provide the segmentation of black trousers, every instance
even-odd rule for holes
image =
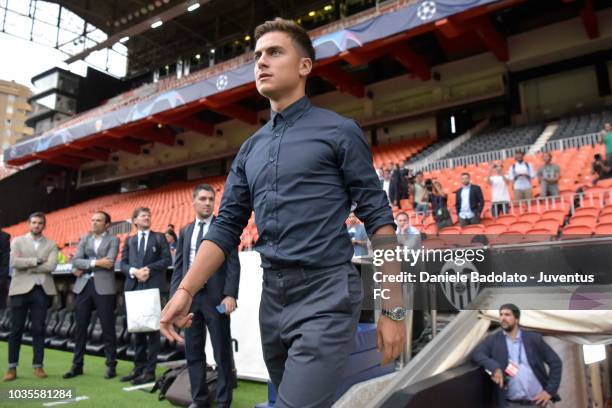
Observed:
[[[135,362],[134,372],[141,374],[151,374],[155,375],[155,372],[157,360],[160,349],[160,331],[152,331],[154,332],[136,333],[133,334],[134,338],[135,349],[134,364]]]
[[[206,289],[202,289],[194,297],[190,312],[194,314],[192,326],[185,330],[185,351],[191,387],[192,401],[200,407],[209,407],[208,396],[208,389],[206,379],[206,357],[205,353],[206,327],[210,333],[212,346],[218,374],[216,402],[218,407],[230,407],[232,400],[233,387],[231,337],[229,316],[218,312],[210,298],[206,296]]]
[[[43,367],[45,332],[45,323],[46,315],[50,300],[48,296],[40,285],[36,285],[26,294],[10,296],[11,318],[11,327],[8,339],[8,368],[15,368],[18,366],[21,343],[28,313],[30,314],[32,339],[33,355],[32,367]]]
[[[73,359],[73,365],[82,367],[84,363],[84,356],[86,348],[87,336],[87,331],[90,323],[92,311],[95,308],[99,317],[102,329],[102,338],[104,345],[104,350],[107,367],[116,367],[116,329],[114,312],[116,297],[115,295],[101,295],[96,292],[93,280],[91,277],[81,292],[77,295],[76,304],[76,318],[75,341],[75,347]]]

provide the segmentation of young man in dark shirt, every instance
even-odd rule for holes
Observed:
[[[355,213],[365,224],[366,230],[375,239],[382,239],[387,246],[395,244],[395,226],[387,198],[373,167],[371,152],[360,128],[355,122],[330,111],[313,106],[305,95],[306,78],[311,71],[315,55],[311,40],[303,29],[291,21],[277,19],[263,24],[256,29],[255,74],[257,90],[271,103],[271,120],[243,143],[228,176],[218,218],[209,231],[194,262],[162,314],[161,329],[167,338],[182,341],[173,327],[189,325],[192,317],[188,314],[192,297],[236,246],[253,209],[260,237],[255,248],[261,254],[264,273],[260,313],[260,325],[264,358],[272,381],[278,389],[277,407],[329,407],[339,383],[358,322],[363,294],[360,276],[352,264],[353,248],[345,225],[352,203],[356,203]],[[384,354],[383,363],[390,362],[401,353],[405,339],[404,310],[402,306],[400,285],[392,285],[391,299],[383,301],[383,314],[378,323],[378,345]],[[399,263],[388,263],[383,268],[384,275],[400,273]]]

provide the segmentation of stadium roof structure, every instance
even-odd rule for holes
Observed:
[[[507,37],[518,31],[580,15],[590,38],[597,38],[599,34],[595,14],[596,0],[539,0],[531,3],[526,0],[457,0],[452,3],[427,0],[416,2],[391,2],[387,6],[311,31],[317,58],[310,81],[329,91],[335,89],[358,98],[364,97],[366,84],[382,80],[380,73],[390,69],[393,76],[408,73],[425,81],[430,79],[433,65],[488,51],[504,62],[509,59]],[[5,151],[5,162],[12,165],[22,165],[31,161],[40,160],[75,169],[90,160],[107,160],[111,151],[123,151],[139,155],[142,144],[155,142],[174,146],[177,129],[190,130],[213,137],[216,124],[233,118],[254,125],[258,124],[258,111],[267,108],[266,102],[255,90],[252,56],[247,52],[241,56],[180,78],[166,78],[119,95],[98,108],[82,113],[39,137],[24,141]],[[122,12],[128,12],[131,2],[116,1],[122,7],[111,10],[95,2],[71,0],[61,2],[84,15],[96,15],[96,22],[108,27],[108,15],[115,18],[109,28],[109,38],[126,34],[116,22]],[[161,47],[168,42],[154,33],[147,33],[135,37],[145,36],[144,42],[159,42]],[[147,52],[130,44],[130,59]],[[163,3],[159,12],[169,11],[176,2]],[[271,7],[283,5],[286,1],[266,2]],[[205,9],[218,3],[234,3],[212,1],[201,7]],[[220,15],[231,10],[218,5]],[[188,28],[179,28],[187,37]],[[373,64],[379,64],[376,69],[368,69]],[[131,21],[134,27],[143,22]],[[87,3],[92,4],[90,9],[83,7]]]

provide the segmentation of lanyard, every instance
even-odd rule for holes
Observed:
[[[519,367],[521,365],[522,347],[522,338],[519,337],[518,342],[518,348],[519,346],[518,353],[518,363]],[[510,350],[509,352],[508,350],[508,360],[511,360]]]

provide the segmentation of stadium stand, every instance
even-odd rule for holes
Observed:
[[[449,143],[453,139],[448,139],[444,140],[439,140],[426,147],[426,148],[411,157],[408,163],[413,163],[425,158],[431,154],[444,146]]]
[[[612,122],[612,112],[603,110],[565,117],[559,120],[558,127],[553,135],[549,140],[557,140],[585,134],[594,133],[601,131],[605,123]]]
[[[486,131],[479,135],[474,136],[445,157],[450,158],[464,156],[518,146],[525,146],[533,143],[544,130],[544,124],[534,124],[522,126],[510,126],[499,129]]]

